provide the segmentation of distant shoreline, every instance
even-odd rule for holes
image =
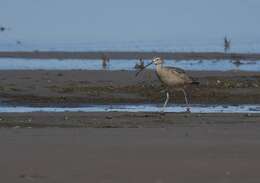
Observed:
[[[100,59],[104,56],[114,60],[124,59],[128,60],[133,59],[151,59],[158,56],[165,59],[180,60],[221,60],[225,59],[230,60],[251,60],[253,61],[260,60],[260,53],[234,53],[212,52],[140,52],[106,51],[88,51],[76,52],[70,51],[72,52],[66,51],[0,51],[0,58],[15,58],[38,59]]]

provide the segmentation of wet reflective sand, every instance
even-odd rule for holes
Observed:
[[[260,181],[259,176],[260,161],[259,160],[260,147],[259,134],[260,126],[256,124],[220,125],[213,124],[203,124],[205,125],[181,126],[172,128],[112,129],[64,129],[56,128],[34,129],[0,129],[0,143],[1,147],[0,166],[0,176],[2,181],[7,182],[57,182],[70,183],[75,181],[79,183],[88,182],[106,182],[121,183],[140,182],[144,183],[159,182],[167,183],[174,182],[199,182],[204,183],[233,182],[240,183],[249,182],[256,183]]]

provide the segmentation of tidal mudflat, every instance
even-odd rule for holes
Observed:
[[[148,70],[144,72],[139,76],[135,78],[135,71],[108,71],[104,70],[94,71],[75,70],[69,71],[53,71],[37,70],[33,71],[29,70],[4,70],[0,72],[0,79],[1,83],[0,90],[0,99],[2,104],[7,104],[37,106],[77,106],[89,104],[138,104],[147,103],[160,104],[164,101],[165,93],[161,92],[163,89],[153,70]],[[187,71],[190,76],[201,82],[200,86],[191,88],[188,90],[190,100],[192,104],[257,104],[260,102],[260,73],[252,71],[248,72],[242,71]],[[176,92],[172,94],[171,103],[184,104],[183,93]]]
[[[201,86],[190,88],[189,93],[190,101],[194,106],[198,105],[204,109],[210,106],[221,106],[223,111],[232,108],[231,112],[203,113],[204,112],[186,113],[181,111],[169,112],[163,114],[157,111],[124,112],[102,111],[98,112],[68,111],[53,112],[49,111],[0,112],[0,143],[1,147],[0,168],[1,181],[8,182],[26,182],[30,181],[47,182],[114,182],[170,182],[174,181],[185,182],[195,181],[200,182],[259,182],[259,128],[260,117],[258,105],[260,101],[260,73],[256,71],[246,71],[235,70],[231,71],[186,71],[190,75],[201,82]],[[3,108],[10,106],[17,111],[22,105],[31,109],[39,109],[51,107],[62,109],[67,108],[74,109],[85,105],[104,106],[123,106],[154,106],[159,109],[164,100],[165,94],[161,92],[162,88],[153,70],[146,70],[139,77],[135,77],[135,71],[130,70],[0,70],[0,103]],[[184,100],[182,93],[175,92],[172,96],[170,108],[183,106]],[[249,109],[244,112],[238,110]]]

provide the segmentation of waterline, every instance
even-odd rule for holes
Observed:
[[[0,113],[15,113],[38,112],[160,112],[162,108],[160,105],[149,104],[131,105],[91,105],[79,107],[41,107],[19,106],[0,106]],[[260,113],[260,105],[203,105],[195,104],[191,106],[191,112],[194,113]],[[186,105],[169,105],[165,110],[165,112],[186,112]]]

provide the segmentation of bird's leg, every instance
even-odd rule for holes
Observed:
[[[190,112],[190,109],[187,97],[186,93],[184,89],[182,89],[182,91],[184,95],[187,108],[187,112]]]
[[[165,93],[167,90],[164,89],[159,92],[161,93]]]
[[[166,95],[166,99],[162,109],[162,112],[164,112],[165,108],[166,107],[169,100],[169,92],[167,90]]]
[[[168,88],[163,85],[160,86],[164,88],[161,90],[160,89],[160,93],[163,93],[168,92]]]

